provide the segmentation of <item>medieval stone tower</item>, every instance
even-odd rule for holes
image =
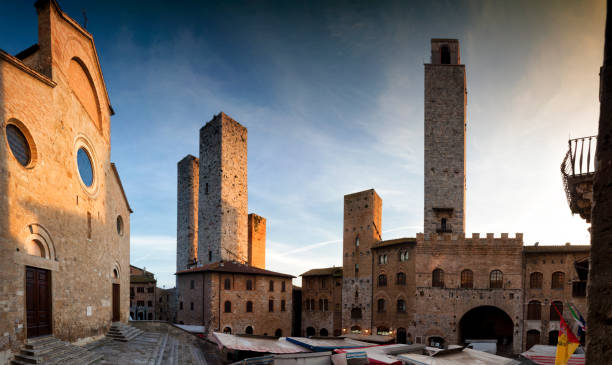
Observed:
[[[458,39],[431,39],[431,64],[425,64],[424,86],[425,90],[424,101],[424,178],[424,233],[465,233],[465,187],[466,181],[465,164],[466,109],[467,99],[465,65],[460,64],[460,52]]]
[[[343,274],[342,301],[343,305],[342,326],[348,330],[367,329],[371,328],[372,298],[372,259],[371,247],[382,238],[381,234],[382,200],[373,189],[368,190],[344,196],[343,258]]]
[[[247,157],[247,129],[222,112],[200,129],[199,159],[189,154],[178,163],[177,202],[177,271],[188,269],[194,266],[207,264],[219,261],[236,261],[265,269],[265,255],[266,219],[255,214],[248,215]]]

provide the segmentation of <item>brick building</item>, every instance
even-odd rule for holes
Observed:
[[[276,336],[287,336],[291,334],[292,310],[292,280],[293,276],[274,272],[235,262],[225,262],[221,261],[177,272],[177,282],[179,289],[177,319],[178,323],[203,325],[206,331],[212,331],[239,334],[250,334]]]
[[[342,273],[343,269],[340,267],[332,267],[330,268],[316,269],[310,270],[302,274],[302,322],[301,327],[304,331],[304,336],[338,336],[342,334]]]
[[[110,160],[111,148],[110,127],[112,111],[92,35],[62,11],[55,0],[39,0],[35,5],[38,16],[38,43],[13,56],[0,50],[0,211],[0,363],[4,363],[28,338],[51,334],[65,341],[86,341],[102,336],[110,327],[112,321],[128,321],[129,295],[130,208],[115,166]]]
[[[154,274],[145,270],[132,265],[130,265],[130,317],[134,320],[157,320],[157,290],[156,286],[157,282],[154,276]]]
[[[290,335],[292,319],[292,276],[265,270],[266,219],[256,214],[248,214],[247,163],[247,129],[224,113],[220,113],[200,129],[199,159],[189,154],[178,163],[177,225],[177,262],[176,285],[178,306],[176,318],[177,323],[204,326],[205,331],[220,331],[266,335]]]
[[[395,336],[397,342],[414,342],[443,347],[449,344],[462,344],[471,339],[497,339],[497,351],[503,354],[518,353],[536,343],[555,344],[560,322],[552,302],[569,321],[568,302],[586,316],[586,284],[590,246],[524,246],[522,232],[510,238],[508,233],[465,236],[465,135],[467,95],[465,68],[460,61],[459,41],[450,39],[431,39],[431,63],[425,65],[425,111],[424,230],[414,238],[382,240],[382,200],[373,189],[344,196],[342,307],[342,333],[372,333]],[[313,328],[328,326],[329,319],[317,313],[302,309],[303,322]],[[317,293],[310,294],[304,287],[303,305]]]

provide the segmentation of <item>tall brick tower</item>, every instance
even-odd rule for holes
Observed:
[[[178,163],[177,200],[177,271],[185,270],[196,264],[198,249],[198,205],[199,183],[199,159],[191,155],[188,155]]]
[[[364,331],[371,329],[372,297],[372,270],[373,258],[370,249],[377,241],[381,240],[381,229],[382,201],[374,189],[368,190],[344,196],[344,221],[343,244],[343,274],[342,301],[343,305],[342,312],[342,326],[349,331],[354,328]]]
[[[198,261],[203,264],[214,262],[221,260],[228,261],[234,260],[244,263],[248,263],[248,202],[247,179],[247,129],[222,112],[200,129],[199,187],[198,232]]]
[[[431,64],[425,64],[424,127],[424,168],[424,233],[465,233],[465,159],[466,109],[467,99],[465,65],[460,64],[460,52],[458,39],[431,39]]]

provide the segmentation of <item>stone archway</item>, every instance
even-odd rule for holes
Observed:
[[[459,338],[461,343],[466,343],[466,340],[497,340],[497,353],[504,354],[512,354],[513,349],[512,345],[513,341],[514,325],[512,319],[506,312],[495,306],[481,306],[472,309],[465,313],[459,322]]]

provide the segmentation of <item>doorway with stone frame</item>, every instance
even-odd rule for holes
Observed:
[[[26,275],[25,279],[26,293],[26,334],[27,338],[32,338],[52,334],[51,321],[52,317],[51,294],[51,273],[49,270],[26,266]]]

